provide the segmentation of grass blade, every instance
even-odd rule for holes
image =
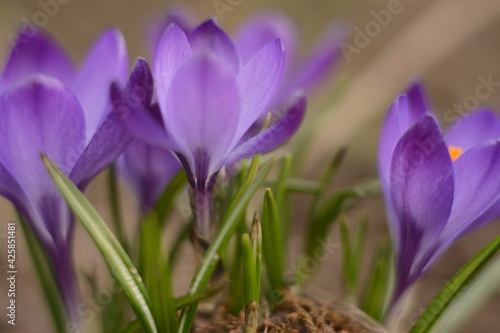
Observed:
[[[77,218],[78,218],[89,234],[102,254],[113,276],[117,281],[123,290],[131,306],[142,324],[144,330],[148,333],[157,332],[156,326],[150,308],[150,302],[144,285],[136,269],[123,248],[94,208],[86,198],[61,170],[56,167],[53,163],[46,155],[42,154],[42,159],[54,182]]]
[[[476,276],[490,261],[493,257],[500,249],[500,236],[498,236],[489,244],[464,265],[452,278],[440,292],[433,298],[412,328],[410,332],[413,333],[420,333],[429,332],[437,321],[449,306],[464,290]]]
[[[285,258],[283,233],[278,210],[271,189],[267,188],[264,197],[264,205],[262,223],[262,237],[263,255],[267,268],[267,272],[272,290],[278,290],[285,286],[283,279],[285,267]]]

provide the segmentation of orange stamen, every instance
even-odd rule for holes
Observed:
[[[450,145],[449,147],[448,145],[448,150],[452,161],[454,161],[459,157],[460,157],[463,152],[461,148],[455,147]]]

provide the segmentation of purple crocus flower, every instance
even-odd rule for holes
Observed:
[[[210,19],[202,24],[188,36],[175,23],[165,30],[155,52],[153,62],[153,74],[157,96],[164,124],[162,127],[147,110],[146,104],[135,103],[139,105],[124,119],[131,132],[148,143],[169,149],[175,154],[185,168],[194,193],[197,212],[198,229],[203,236],[207,235],[210,217],[210,203],[213,183],[218,172],[226,164],[272,150],[286,141],[298,128],[302,120],[305,108],[305,97],[297,96],[289,106],[285,115],[276,123],[260,133],[246,140],[241,140],[246,131],[264,112],[279,84],[284,64],[284,51],[280,40],[271,41],[263,47],[245,64],[240,64],[240,59],[232,40]],[[134,80],[143,84],[153,80],[147,64],[144,60],[138,60],[132,74]],[[152,82],[144,84],[149,87]]]
[[[287,51],[285,68],[283,78],[278,92],[271,103],[271,107],[281,108],[295,91],[299,89],[310,93],[324,82],[337,66],[342,55],[340,44],[346,36],[346,30],[337,22],[333,23],[325,31],[306,58],[300,59],[299,53],[300,49],[298,34],[295,24],[285,15],[275,12],[266,12],[254,16],[239,28],[235,43],[244,63],[250,59],[253,54],[268,42],[278,38],[282,39]]]
[[[117,30],[109,30],[102,35],[88,55],[80,71],[76,71],[66,54],[53,42],[41,33],[34,35],[22,33],[10,56],[0,79],[2,92],[0,103],[0,194],[10,200],[23,215],[49,254],[52,261],[59,288],[70,319],[76,320],[77,290],[71,257],[72,231],[74,222],[68,207],[54,185],[40,158],[40,153],[44,152],[68,175],[80,189],[84,190],[92,178],[116,159],[124,150],[132,138],[116,114],[111,112],[109,92],[112,81],[126,79],[128,58],[123,38]]]
[[[382,129],[379,150],[379,172],[387,209],[389,224],[396,251],[397,283],[394,299],[394,303],[414,281],[426,272],[444,251],[461,236],[487,224],[500,216],[500,133],[500,120],[492,111],[485,109],[477,110],[460,119],[443,134],[434,116],[430,111],[423,95],[420,85],[416,84],[393,102]]]

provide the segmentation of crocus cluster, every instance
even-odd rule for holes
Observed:
[[[61,295],[70,317],[75,318],[77,294],[71,256],[73,220],[68,207],[52,181],[41,160],[40,153],[45,153],[71,178],[80,189],[84,190],[92,178],[116,159],[124,150],[132,138],[117,116],[111,112],[109,89],[113,81],[125,81],[128,70],[128,58],[124,40],[117,30],[109,30],[102,35],[89,52],[80,70],[76,70],[73,64],[64,51],[49,38],[41,33],[22,32],[12,51],[0,79],[0,142],[0,194],[9,199],[21,213],[31,227],[51,258]]]
[[[493,111],[486,109],[476,110],[459,119],[446,132],[442,132],[424,97],[421,86],[416,83],[404,94],[396,98],[391,107],[383,125],[379,150],[379,172],[386,204],[390,228],[396,251],[397,285],[394,298],[395,302],[413,282],[425,273],[446,249],[460,237],[489,223],[500,216],[500,124],[500,120]]]

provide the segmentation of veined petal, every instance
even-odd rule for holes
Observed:
[[[458,148],[463,152],[473,147],[491,140],[500,139],[500,120],[496,114],[492,111],[487,109],[482,109],[472,113],[465,117],[460,119],[450,127],[446,133],[445,138],[448,145]]]
[[[121,33],[115,29],[110,29],[103,34],[95,44],[87,56],[82,68],[77,83],[73,86],[73,90],[79,99],[85,113],[87,128],[88,140],[90,140],[111,107],[109,92],[113,81],[124,83],[126,79],[128,71],[128,56],[125,41]]]
[[[44,210],[34,208],[30,210],[30,215],[34,221],[42,221],[53,237],[64,239],[70,230],[68,212],[64,207],[64,202],[47,172],[40,158],[40,153],[44,152],[68,175],[82,153],[85,143],[85,119],[82,108],[74,95],[58,81],[52,78],[38,76],[7,92],[0,99],[0,142],[0,160],[5,167],[27,195],[32,207],[39,207],[49,202],[53,205],[49,212],[49,206]],[[50,214],[54,220],[45,221],[40,214]]]
[[[215,57],[228,66],[228,67],[235,76],[238,72],[239,68],[239,59],[234,44],[224,31],[217,26],[213,20],[208,20],[196,28],[189,37],[189,41],[193,54],[211,52],[215,53]]]
[[[10,55],[2,75],[3,86],[5,89],[9,86],[27,77],[42,74],[56,78],[66,84],[72,83],[76,78],[76,72],[74,66],[69,57],[60,46],[40,31],[34,34],[30,31],[22,31]]]
[[[201,54],[191,59],[179,72],[175,77],[168,95],[165,120],[166,129],[176,145],[175,150],[189,160],[195,175],[198,179],[208,177],[215,172],[214,168],[223,158],[234,136],[239,116],[240,104],[237,87],[232,74],[228,72],[227,67],[212,57],[210,53],[205,55]],[[202,183],[208,179],[201,179]]]
[[[406,93],[399,96],[393,102],[385,119],[381,132],[378,160],[379,172],[383,188],[387,188],[389,180],[393,153],[396,145],[405,132],[419,120],[429,110],[420,83],[416,83],[408,89]]]
[[[239,30],[236,39],[236,45],[243,63],[244,64],[262,48],[267,44],[277,39],[282,39],[286,50],[286,67],[293,65],[297,51],[298,39],[298,33],[294,25],[287,16],[277,13],[264,13],[255,16],[244,24]]]
[[[143,59],[138,59],[135,64],[126,88],[123,91],[116,83],[112,85],[111,94],[113,105],[113,111],[135,137],[152,145],[165,148],[169,147],[169,139],[163,124],[158,118],[161,118],[157,109],[157,115],[153,111],[159,107],[155,106],[150,106],[153,87],[153,80],[151,72],[147,62]]]
[[[495,140],[472,148],[466,152],[458,159],[453,163],[455,178],[455,188],[454,201],[449,221],[442,233],[442,240],[451,242],[462,235],[477,228],[482,226],[498,216],[492,216],[488,210],[493,206],[496,206],[496,212],[500,212],[500,206],[498,202],[500,198],[500,140]]]
[[[154,50],[161,37],[163,33],[170,25],[175,24],[183,30],[186,35],[191,34],[195,27],[195,18],[192,13],[188,8],[178,3],[172,8],[170,8],[160,20],[156,20],[149,24],[148,23],[147,32],[149,49],[151,50],[151,54],[154,54]]]
[[[298,129],[303,120],[306,108],[306,99],[304,95],[299,95],[294,97],[293,101],[287,109],[286,114],[276,123],[237,147],[226,159],[223,163],[224,165],[230,163],[259,154],[266,153],[275,149],[287,141]]]
[[[338,24],[332,24],[332,26],[325,32],[299,70],[295,79],[294,87],[309,91],[319,84],[331,74],[342,56],[342,52],[340,46],[341,42],[347,37],[346,29]]]
[[[166,101],[170,87],[170,86],[175,75],[179,70],[191,56],[191,47],[185,34],[179,26],[172,24],[165,31],[159,41],[155,50],[152,67],[153,69],[155,84],[159,103],[163,111],[167,108]]]
[[[133,136],[119,117],[117,113],[111,112],[102,123],[91,139],[71,173],[70,178],[82,191],[96,175],[102,171],[117,159],[125,150],[132,141]]]
[[[241,70],[236,79],[237,84],[241,100],[241,115],[238,123],[238,127],[233,142],[233,146],[235,146],[254,122],[262,115],[269,102],[278,88],[283,71],[284,63],[284,51],[282,43],[279,39],[269,43],[264,47],[247,62]]]
[[[394,205],[396,222],[399,226],[397,245],[399,284],[404,285],[409,280],[421,273],[414,269],[422,266],[421,260],[426,257],[426,252],[432,248],[448,220],[453,201],[454,182],[452,164],[447,148],[443,140],[437,123],[431,116],[426,115],[402,136],[395,148],[392,160],[390,184],[391,199]]]

